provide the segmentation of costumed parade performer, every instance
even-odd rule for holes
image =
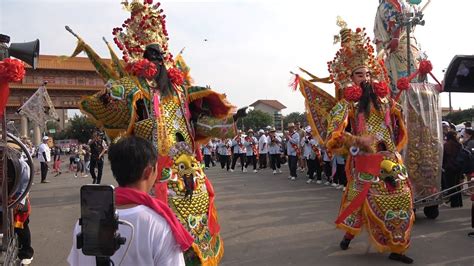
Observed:
[[[427,1],[422,8],[418,7],[422,0],[380,0],[375,19],[374,32],[377,53],[379,58],[384,58],[391,84],[392,95],[396,101],[400,100],[403,107],[406,127],[410,129],[408,133],[408,142],[403,152],[404,162],[410,176],[415,202],[428,197],[440,191],[442,168],[443,141],[440,127],[441,121],[441,108],[439,96],[441,85],[431,72],[433,67],[426,58],[426,54],[420,50],[419,44],[415,37],[414,30],[416,25],[424,25],[423,11],[431,1]],[[425,200],[424,214],[429,218],[434,219],[439,215],[438,202],[433,201],[431,205]],[[428,73],[439,85],[426,82]]]
[[[418,43],[413,33],[407,34],[406,27],[401,19],[409,13],[415,13],[419,11],[418,6],[410,2],[420,3],[420,0],[411,1],[403,0],[380,0],[375,19],[374,28],[376,50],[379,56],[385,55],[384,63],[388,71],[388,75],[390,79],[390,86],[394,97],[398,91],[397,82],[401,77],[407,77],[411,73],[415,72],[419,65],[421,53]],[[410,46],[408,49],[408,38],[410,38]],[[410,52],[410,58],[408,58],[408,52]],[[408,65],[410,65],[410,71],[408,71]]]
[[[217,265],[223,256],[224,249],[214,203],[215,194],[211,183],[204,172],[200,163],[202,155],[199,150],[200,145],[208,142],[211,137],[230,137],[235,135],[235,121],[245,114],[245,109],[235,112],[235,107],[228,103],[224,94],[216,93],[208,87],[191,86],[192,80],[189,75],[189,69],[184,62],[181,54],[174,60],[168,48],[168,35],[164,15],[159,3],[153,4],[153,0],[138,1],[122,2],[125,9],[131,13],[130,18],[126,19],[120,28],[113,28],[114,41],[123,54],[123,61],[119,60],[109,45],[113,65],[105,64],[92,49],[78,36],[66,27],[79,41],[72,57],[83,51],[87,54],[97,71],[107,83],[103,91],[84,98],[80,104],[81,110],[85,113],[113,139],[128,135],[135,135],[150,140],[158,150],[158,181],[155,187],[155,197],[167,203],[174,212],[181,223],[191,234],[194,239],[193,246],[184,253],[187,265]]]
[[[374,55],[374,50],[364,30],[359,28],[355,31],[348,29],[346,23],[338,17],[338,24],[341,28],[340,35],[341,47],[333,60],[327,64],[331,74],[329,78],[321,79],[304,71],[312,77],[311,81],[304,80],[297,75],[294,85],[298,84],[300,89],[306,100],[309,121],[315,137],[324,140],[329,152],[346,156],[346,172],[348,180],[347,188],[343,195],[339,216],[335,224],[346,233],[340,244],[342,250],[348,249],[352,239],[361,232],[363,225],[367,229],[371,241],[379,252],[391,252],[389,258],[406,263],[413,263],[412,259],[404,255],[410,244],[410,235],[414,220],[412,192],[406,169],[399,153],[407,141],[407,132],[403,121],[401,108],[390,96],[387,74],[382,61],[377,60]],[[329,83],[333,80],[336,90],[336,100],[310,81]]]

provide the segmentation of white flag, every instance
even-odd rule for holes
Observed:
[[[23,105],[17,112],[22,115],[24,115],[44,129],[47,121],[54,120],[59,121],[59,117],[55,110],[55,109],[44,85],[41,85],[38,89]]]

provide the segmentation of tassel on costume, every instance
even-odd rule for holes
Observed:
[[[296,91],[299,83],[299,80],[300,78],[298,74],[295,74],[295,78],[294,79],[289,85],[290,88],[294,91]]]
[[[357,130],[359,134],[366,130],[365,116],[364,113],[359,113],[358,116],[358,125]]]

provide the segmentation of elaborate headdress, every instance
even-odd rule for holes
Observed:
[[[374,54],[374,49],[369,38],[365,32],[365,28],[361,29],[357,28],[355,32],[348,28],[347,27],[347,23],[339,17],[337,19],[337,25],[341,28],[340,35],[335,36],[335,43],[341,41],[341,47],[336,54],[333,60],[328,63],[328,69],[331,75],[331,78],[336,86],[336,91],[352,86],[351,76],[356,69],[363,67],[367,67],[370,71],[373,79],[380,81],[384,81],[388,80],[385,68],[382,61],[379,61]]]
[[[144,1],[132,0],[130,3],[126,0],[122,2],[122,3],[127,11],[131,12],[131,16],[123,22],[122,27],[117,27],[113,29],[114,41],[123,54],[122,59],[127,63],[142,59],[146,46],[153,44],[158,44],[161,49],[161,51],[165,65],[168,68],[174,66],[173,56],[171,54],[168,49],[168,33],[166,27],[165,15],[164,15],[159,2],[153,5],[153,0],[142,0]]]

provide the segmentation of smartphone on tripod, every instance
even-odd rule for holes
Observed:
[[[81,232],[78,236],[77,246],[81,249],[84,255],[105,257],[113,255],[117,249],[118,226],[118,216],[116,212],[115,205],[114,187],[110,185],[85,185],[80,188],[81,211],[81,217],[79,223],[81,227]]]

